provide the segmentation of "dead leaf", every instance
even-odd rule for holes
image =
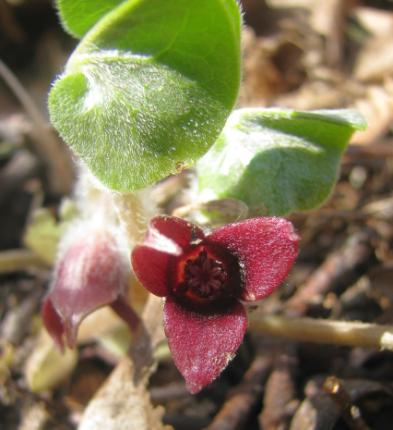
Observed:
[[[344,33],[346,22],[346,16],[348,11],[348,7],[347,3],[341,0],[325,0],[322,2],[314,2],[311,15],[310,24],[316,32],[326,37],[326,58],[329,65],[335,65],[341,63],[343,51],[342,53]]]
[[[359,144],[367,144],[377,140],[385,135],[391,127],[393,119],[393,87],[390,81],[386,81],[383,85],[373,85],[368,87],[365,96],[355,102],[353,107],[356,109],[365,117],[368,127],[365,131],[355,133],[350,141]]]
[[[34,392],[40,392],[50,390],[66,379],[72,372],[77,364],[78,356],[77,350],[66,349],[63,354],[57,349],[47,332],[42,330],[31,354],[26,362],[25,371],[25,377],[30,390]]]
[[[362,26],[370,33],[374,35],[381,35],[388,34],[393,32],[393,12],[388,11],[370,7],[357,7],[353,13],[355,17]]]
[[[301,63],[303,54],[299,34],[294,30],[290,28],[283,33],[274,34],[268,37],[257,37],[254,31],[248,27],[244,27],[242,34],[243,74],[243,82],[240,91],[238,103],[241,106],[258,106],[271,104],[271,102],[277,95],[298,87],[304,79],[303,67]]]
[[[393,30],[387,34],[383,33],[383,34],[370,39],[364,46],[357,59],[354,71],[355,78],[364,81],[382,81],[387,77],[392,75],[393,71],[393,51],[392,47],[393,41]]]
[[[130,353],[132,360],[126,356],[117,366],[104,385],[97,393],[86,409],[79,427],[79,430],[127,430],[170,430],[171,426],[162,425],[163,408],[153,408],[147,388],[149,378],[155,366],[153,354],[157,346],[164,338],[162,320],[162,300],[156,296],[150,295],[143,313],[143,324],[135,335]]]
[[[290,425],[290,430],[332,430],[340,415],[338,408],[332,400],[325,393],[318,393],[310,398],[306,398],[298,409]]]
[[[112,354],[116,356],[124,356],[129,349],[132,341],[132,334],[130,331],[129,326],[114,313],[110,307],[104,307],[90,314],[81,324],[78,331],[78,344],[84,344],[92,341],[96,341]]]
[[[163,408],[159,407],[153,407],[150,401],[150,397],[146,387],[147,380],[144,378],[135,383],[135,370],[131,361],[125,357],[120,363],[107,381],[87,407],[82,420],[78,428],[80,430],[168,430],[172,427],[162,424]]]
[[[46,407],[44,402],[36,402],[32,403],[28,402],[22,407],[21,421],[18,425],[17,430],[43,430],[47,427],[47,423],[49,419],[49,413]]]
[[[279,106],[284,106],[288,108],[303,110],[309,110],[335,108],[339,104],[343,105],[343,94],[341,88],[335,88],[329,83],[318,81],[306,83],[295,92],[284,94],[276,99],[275,104]]]
[[[277,8],[303,8],[308,9],[312,8],[315,2],[315,0],[267,0],[266,2],[270,7]]]
[[[240,91],[239,100],[239,105],[267,105],[267,99],[283,90],[283,86],[282,77],[272,61],[271,56],[267,49],[263,39],[257,37],[254,31],[248,27],[244,27],[242,34],[243,70],[243,84]]]

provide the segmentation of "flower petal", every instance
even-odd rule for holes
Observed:
[[[41,311],[42,318],[45,326],[48,332],[60,350],[64,351],[64,339],[65,329],[62,320],[60,316],[56,311],[49,297],[46,297],[43,303]]]
[[[75,346],[77,330],[81,321],[89,314],[98,308],[112,303],[127,290],[129,273],[122,254],[113,235],[108,232],[95,229],[70,231],[71,236],[67,237],[65,251],[61,253],[56,266],[50,291],[48,295],[52,309],[47,304],[43,309],[44,322],[50,332],[50,326],[55,320],[53,315],[57,315],[62,326],[63,333],[69,346]]]
[[[169,294],[170,271],[172,267],[172,263],[176,257],[182,254],[183,250],[188,248],[193,241],[204,238],[204,234],[202,230],[196,226],[180,218],[165,216],[157,216],[150,221],[149,228],[145,239],[144,244],[134,247],[131,257],[131,262],[135,273],[142,285],[152,293],[158,296],[165,296]]]
[[[285,219],[274,217],[261,217],[227,225],[215,231],[205,239],[224,246],[238,258],[241,269],[244,286],[241,299],[247,301],[259,300],[272,293],[275,288],[285,279],[295,260],[298,252],[298,237],[291,223]]]
[[[204,233],[200,228],[180,218],[168,216],[157,216],[150,221],[150,226],[146,242],[150,244],[152,239],[154,243],[155,237],[154,232],[156,231],[161,235],[172,241],[181,248],[187,248],[190,244],[193,241],[204,238]]]
[[[153,294],[161,297],[163,296],[167,296],[169,292],[169,268],[171,267],[171,263],[175,257],[174,255],[158,249],[143,245],[138,245],[134,247],[131,256],[131,262],[135,275],[143,286]]]
[[[188,390],[192,393],[196,393],[216,378],[227,365],[241,344],[247,327],[247,319],[244,307],[238,301],[224,311],[203,314],[192,311],[176,303],[172,298],[167,298],[164,309],[164,325],[165,333],[168,338],[169,345],[175,364],[185,379]]]

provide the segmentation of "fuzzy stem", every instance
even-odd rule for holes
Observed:
[[[4,251],[0,253],[0,274],[8,274],[22,270],[24,270],[30,266],[42,266],[43,264],[41,258],[34,253],[28,250],[23,250],[19,249],[15,250]]]
[[[141,191],[135,193],[129,193],[125,194],[117,193],[113,193],[112,197],[119,220],[128,239],[131,248],[136,243],[142,240],[147,228],[147,224],[149,220],[154,214],[154,206],[151,202],[150,196],[150,192],[148,189]]]
[[[268,335],[288,338],[296,341],[307,342],[325,343],[339,345],[359,347],[367,347],[393,350],[393,326],[372,324],[359,322],[336,321],[307,318],[290,318],[282,316],[269,316],[259,317],[257,312],[250,315],[251,325],[251,329],[263,334]]]

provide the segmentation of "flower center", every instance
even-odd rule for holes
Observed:
[[[237,294],[240,284],[239,268],[236,259],[225,250],[215,245],[205,244],[200,244],[190,248],[177,262],[176,272],[172,291],[178,298],[191,304],[207,304],[218,301],[232,300]]]
[[[222,262],[209,257],[206,251],[202,250],[195,259],[188,259],[184,268],[184,282],[194,294],[203,298],[213,298],[220,294],[228,278],[228,275]]]

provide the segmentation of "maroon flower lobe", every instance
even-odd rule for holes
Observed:
[[[206,314],[188,310],[169,297],[166,301],[164,309],[164,327],[175,364],[185,379],[188,390],[192,393],[196,393],[215,379],[227,365],[234,355],[242,342],[247,325],[247,319],[244,307],[239,303],[234,302],[226,308]]]
[[[164,216],[160,216],[152,219],[143,245],[139,245],[135,246],[132,252],[131,259],[132,266],[135,274],[143,286],[152,293],[158,296],[167,296],[170,292],[169,272],[173,270],[173,264],[176,257],[183,254],[184,250],[189,248],[190,244],[199,241],[205,237],[202,230],[180,218]]]
[[[288,274],[296,258],[298,251],[298,242],[299,238],[290,222],[284,219],[276,217],[261,217],[227,225],[213,231],[206,239],[211,242],[222,246],[235,257],[239,263],[243,282],[240,299],[244,301],[258,301],[272,293],[283,281]]]

